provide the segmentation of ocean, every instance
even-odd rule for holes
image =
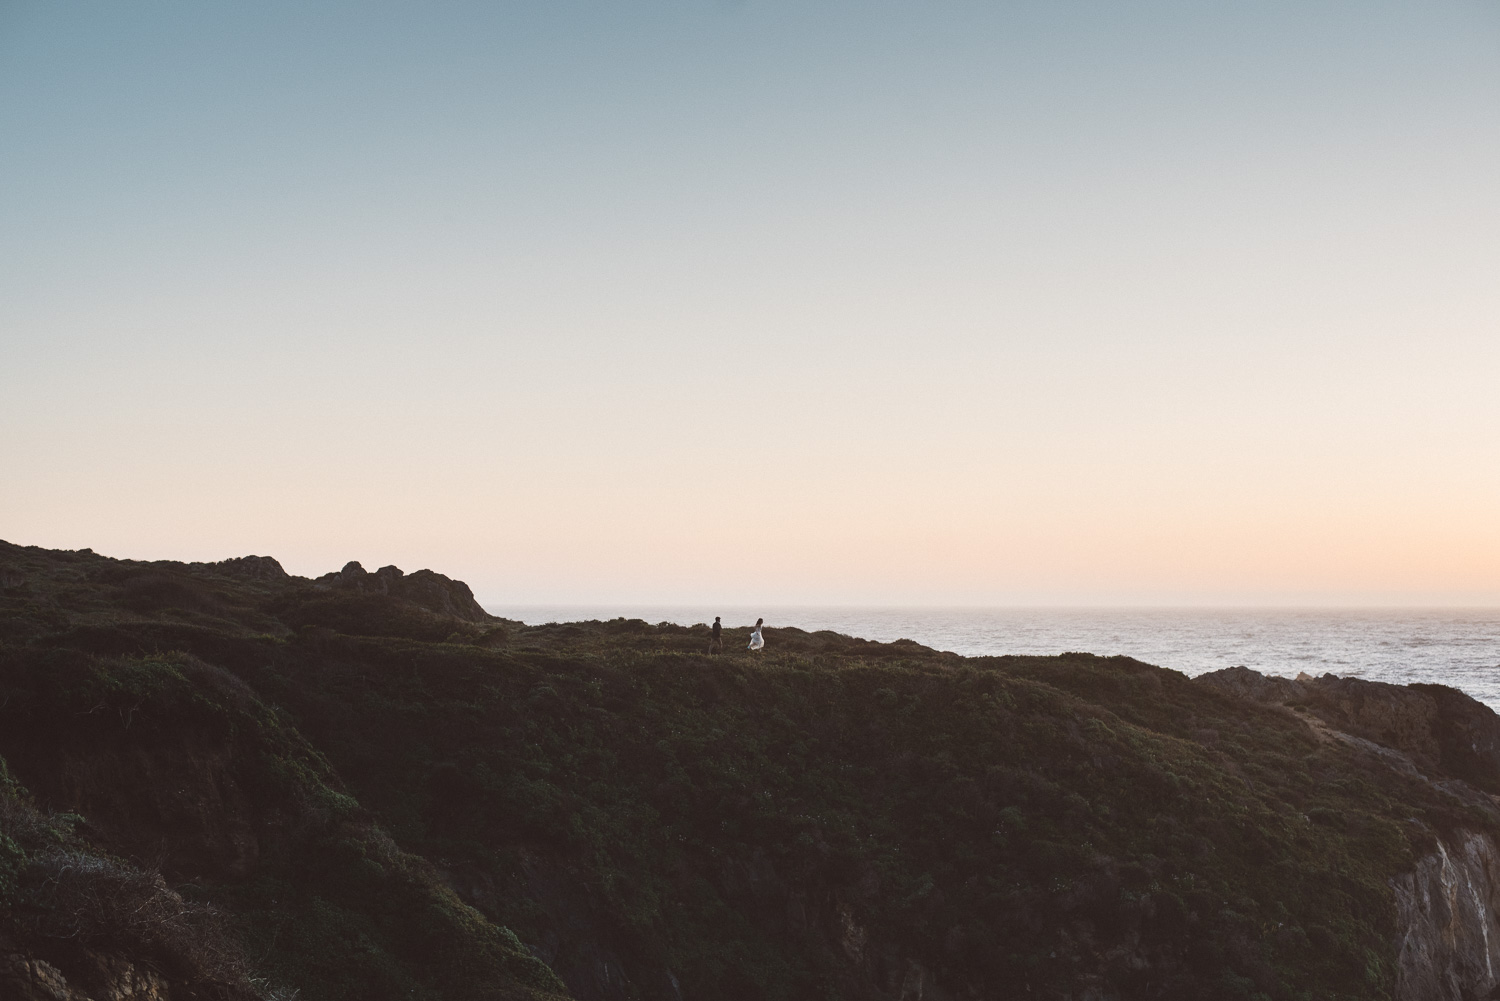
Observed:
[[[623,617],[688,624],[710,622],[718,614],[728,626],[747,626],[764,616],[768,646],[774,644],[776,626],[832,631],[879,641],[907,638],[937,649],[966,655],[1051,654],[1076,651],[1107,655],[1121,654],[1193,675],[1237,665],[1280,676],[1334,674],[1397,683],[1425,682],[1451,685],[1500,711],[1500,609],[1040,609],[795,607],[765,608],[618,606],[490,606],[491,613],[532,624]]]

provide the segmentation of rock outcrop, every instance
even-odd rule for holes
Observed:
[[[427,569],[407,574],[393,565],[382,567],[373,574],[366,571],[358,561],[350,561],[340,571],[317,578],[316,584],[330,589],[354,591],[363,594],[381,594],[412,604],[437,614],[444,615],[475,623],[489,623],[494,618],[479,605],[467,584]]]
[[[1402,686],[1331,675],[1285,679],[1237,667],[1200,676],[1195,681],[1261,702],[1291,707],[1311,714],[1339,740],[1366,751],[1397,772],[1421,773],[1451,796],[1473,807],[1494,809],[1493,793],[1500,790],[1500,719],[1491,709],[1454,688],[1428,684]],[[1409,871],[1390,880],[1396,903],[1397,1001],[1480,1001],[1500,997],[1500,853],[1492,834],[1459,830],[1435,836],[1435,847]]]
[[[285,581],[291,578],[278,561],[271,557],[253,555],[224,560],[214,564],[209,564],[209,568],[218,572],[248,580],[278,582]]]
[[[59,968],[46,960],[18,951],[0,951],[0,997],[8,1001],[169,1001],[171,995],[168,982],[156,972],[136,965],[119,953],[85,951],[80,956],[82,974],[71,979]]]
[[[1460,779],[1486,792],[1500,794],[1500,718],[1493,710],[1455,688],[1430,684],[1395,685],[1327,674],[1314,679],[1304,675],[1298,681],[1264,675],[1241,666],[1201,675],[1195,681],[1259,701],[1305,709],[1336,730],[1405,753],[1426,774]]]
[[[1453,837],[1438,840],[1435,851],[1421,859],[1413,871],[1391,881],[1396,898],[1398,928],[1402,929],[1398,943],[1396,1001],[1479,1001],[1500,996],[1500,854],[1489,834],[1459,832]]]

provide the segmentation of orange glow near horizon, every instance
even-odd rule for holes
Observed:
[[[209,560],[257,552],[311,576],[356,560],[450,573],[490,603],[1500,605],[1500,59],[1500,10],[1459,0],[1413,5],[1202,6],[721,4],[685,10],[627,5],[441,5],[420,15],[398,5],[284,28],[300,9],[276,1],[241,10],[17,8],[0,47],[0,117],[8,179],[0,197],[0,539],[128,557]]]

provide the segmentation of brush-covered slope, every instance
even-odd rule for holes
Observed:
[[[85,554],[50,554],[7,547],[0,555],[0,778],[0,998],[361,998],[544,999],[565,995],[565,987],[508,932],[459,900],[430,863],[395,844],[284,712],[268,704],[238,677],[165,636],[180,628],[200,643],[243,641],[263,629],[286,635],[287,628],[261,608],[290,582],[265,574],[275,561],[241,561],[211,569],[117,563]],[[414,623],[431,625],[419,607],[405,610]]]
[[[540,997],[565,991],[581,1001],[616,999],[1278,998],[1484,997],[1488,939],[1437,908],[1448,845],[1483,854],[1498,821],[1479,759],[1384,738],[1337,694],[1275,697],[1114,657],[960,659],[909,643],[876,644],[825,633],[770,629],[765,653],[708,657],[706,629],[623,621],[532,627],[476,615],[467,587],[436,574],[346,569],[315,582],[286,576],[273,561],[253,557],[214,565],[150,564],[0,545],[0,753],[10,765],[0,818],[0,890],[7,904],[0,962],[40,961],[86,991],[104,957],[161,978],[176,996],[266,997],[281,988],[305,998]],[[82,853],[180,906],[176,922],[143,929],[110,912],[81,927],[57,891],[64,852]],[[1424,725],[1441,732],[1450,717],[1487,734],[1495,715],[1445,689]],[[208,944],[200,957],[172,936]]]

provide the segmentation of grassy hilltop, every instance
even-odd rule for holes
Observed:
[[[1377,998],[1398,996],[1397,909],[1391,882],[1457,832],[1499,830],[1500,759],[1475,740],[1451,741],[1446,712],[1487,734],[1493,714],[1448,690],[1295,686],[1267,699],[1258,675],[1196,680],[1120,657],[972,658],[794,629],[769,629],[767,651],[706,656],[706,629],[622,620],[534,628],[485,616],[464,585],[435,574],[349,569],[311,582],[259,557],[212,564],[143,563],[0,544],[0,997],[52,997],[24,984],[48,976],[91,998],[128,980],[174,998],[429,999],[614,999]]]

